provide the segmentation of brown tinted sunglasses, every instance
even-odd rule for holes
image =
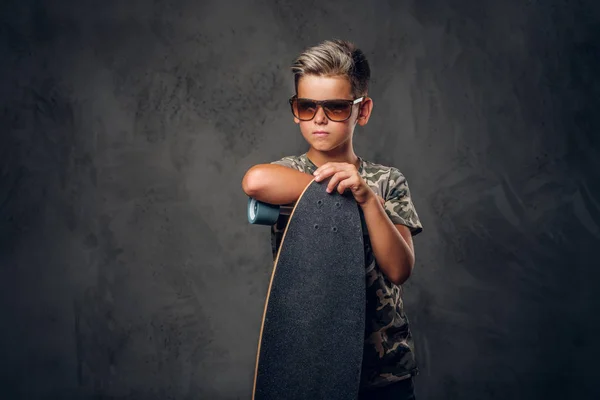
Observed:
[[[329,100],[321,100],[321,101],[303,98],[299,98],[295,94],[289,101],[293,115],[298,119],[302,121],[307,121],[311,120],[315,117],[318,107],[322,107],[328,119],[335,122],[343,122],[350,118],[353,106],[363,101],[365,97],[361,97],[354,100],[339,99]]]

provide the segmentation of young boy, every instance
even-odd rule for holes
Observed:
[[[243,179],[242,188],[246,194],[260,201],[275,204],[287,204],[295,202],[313,177],[317,182],[332,176],[326,191],[350,191],[362,210],[369,235],[365,240],[367,299],[365,340],[360,399],[414,399],[412,376],[418,373],[412,336],[403,307],[401,286],[411,275],[415,260],[412,237],[423,230],[413,204],[406,179],[398,169],[377,164],[363,159],[355,154],[352,139],[356,125],[364,126],[370,117],[374,102],[368,96],[370,67],[362,51],[349,42],[335,40],[324,42],[307,50],[296,59],[292,69],[295,77],[296,94],[290,100],[293,117],[309,146],[308,152],[298,156],[287,156],[268,164],[259,164],[249,169]],[[273,256],[276,256],[287,221],[282,218],[271,230]]]

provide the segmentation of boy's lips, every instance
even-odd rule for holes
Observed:
[[[325,136],[329,134],[328,132],[322,131],[317,131],[313,132],[313,135],[318,136]]]

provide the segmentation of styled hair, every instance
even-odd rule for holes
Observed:
[[[348,78],[351,84],[352,90],[352,94],[356,97],[367,96],[370,77],[370,67],[364,53],[351,42],[337,39],[335,40],[328,40],[307,49],[298,56],[294,61],[291,67],[294,74],[295,89],[298,93],[298,83],[301,77],[308,75],[322,76],[327,77],[340,76],[344,76]]]

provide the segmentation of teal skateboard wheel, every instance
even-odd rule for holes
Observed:
[[[247,212],[248,216],[248,220],[250,224],[265,225],[271,225],[275,224],[279,217],[280,211],[280,206],[261,202],[252,198],[248,198],[248,208]]]

